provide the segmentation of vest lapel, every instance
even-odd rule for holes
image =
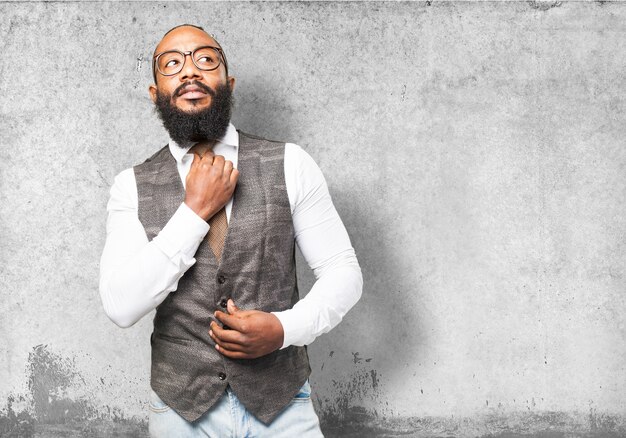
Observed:
[[[250,149],[247,145],[246,139],[238,132],[239,137],[238,158],[238,169],[240,172],[239,178],[233,196],[233,203],[223,250],[222,251],[220,266],[226,263],[228,259],[238,252],[240,248],[238,242],[244,234],[239,228],[243,220],[245,223],[246,211],[246,200],[249,196],[249,180],[251,175],[256,174],[253,169],[259,168],[259,156]],[[211,251],[211,262],[217,264],[217,260]]]
[[[147,206],[147,208],[139,208],[138,215],[140,220],[144,226],[149,242],[160,232],[184,200],[184,189],[177,168],[176,161],[169,151],[170,147],[166,146],[142,165],[134,168],[137,186],[142,188],[138,192],[138,202],[140,206]]]
[[[178,170],[176,160],[171,154],[168,147],[168,154],[164,154],[164,159],[160,161],[156,167],[156,173],[160,177],[155,180],[153,196],[163,199],[158,199],[162,204],[164,208],[164,214],[168,220],[171,218],[184,200],[185,192]],[[167,223],[166,221],[163,226]]]

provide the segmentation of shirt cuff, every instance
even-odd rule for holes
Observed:
[[[210,227],[208,223],[194,212],[183,201],[177,210],[160,232],[153,240],[158,247],[170,258],[173,258],[177,253],[181,252],[190,255],[194,254],[202,240],[208,232]]]
[[[311,331],[312,325],[309,321],[309,316],[305,308],[294,308],[284,311],[270,312],[278,318],[283,328],[284,334],[284,339],[282,347],[279,349],[283,349],[291,345],[303,346],[310,343]]]

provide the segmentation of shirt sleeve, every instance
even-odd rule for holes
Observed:
[[[143,226],[138,218],[138,198],[134,170],[130,168],[117,175],[110,191],[110,196],[107,206],[107,235],[100,263],[100,275],[99,290],[105,312],[114,323],[121,327],[129,327],[159,305],[169,294],[177,289],[179,279],[196,262],[194,255],[199,245],[209,230],[209,225],[183,202],[158,235],[149,243]]]
[[[309,293],[289,310],[271,313],[277,316],[283,326],[284,336],[283,348],[293,345],[301,346],[310,344],[318,336],[329,331],[337,325],[361,296],[363,283],[361,270],[347,232],[332,202],[324,176],[315,162],[306,152],[296,145],[287,143],[285,153],[285,179],[291,206],[296,242],[309,266],[313,270],[316,280]]]

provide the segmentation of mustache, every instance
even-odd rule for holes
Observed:
[[[208,86],[200,82],[196,81],[189,81],[191,82],[184,83],[180,85],[180,86],[176,88],[173,94],[176,96],[178,96],[182,93],[184,88],[189,86],[191,85],[195,86],[199,88],[206,93],[213,97],[215,97],[216,92]]]

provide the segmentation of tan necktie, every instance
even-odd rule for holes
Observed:
[[[225,208],[220,209],[214,216],[209,219],[209,223],[210,227],[208,235],[208,243],[210,247],[215,255],[219,264],[225,241],[228,226]]]
[[[210,227],[207,237],[208,243],[218,262],[220,262],[228,227],[226,212],[224,207],[208,220]],[[211,148],[204,144],[199,143],[189,151],[202,157]]]

